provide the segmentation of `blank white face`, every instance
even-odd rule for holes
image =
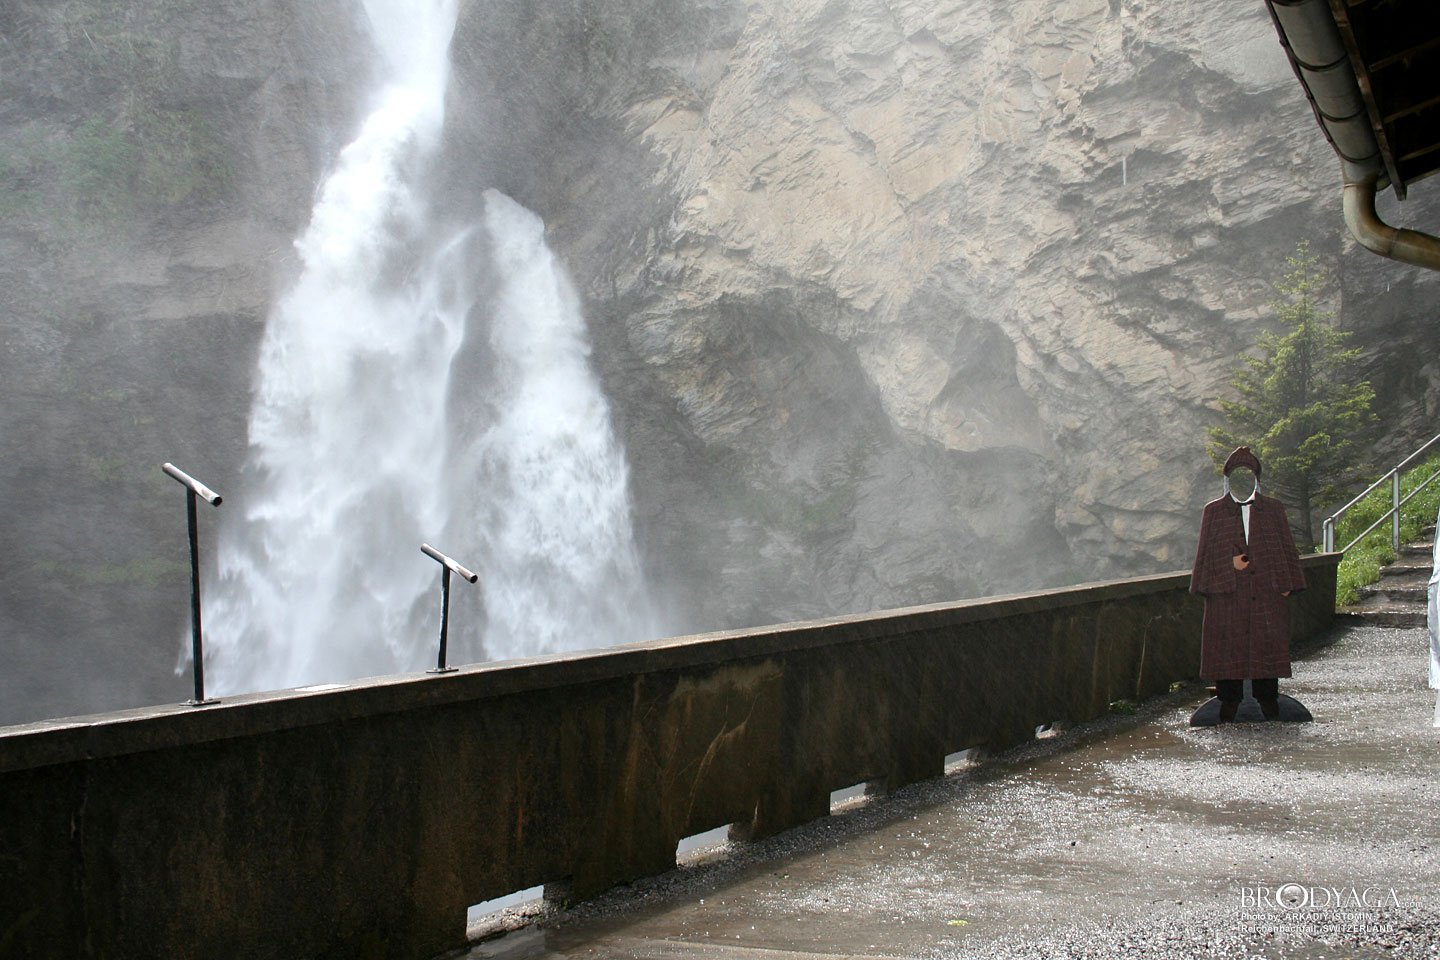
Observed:
[[[1256,475],[1247,467],[1236,467],[1229,475],[1229,485],[1232,496],[1239,501],[1244,501],[1250,498],[1255,491],[1257,483]]]

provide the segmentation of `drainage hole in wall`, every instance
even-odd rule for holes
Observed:
[[[533,887],[516,891],[503,896],[472,905],[467,908],[467,937],[472,940],[494,936],[522,926],[543,910],[545,886],[538,885]]]
[[[878,791],[871,789],[871,782],[863,781],[852,785],[832,791],[830,795],[829,805],[831,814],[863,804],[868,797],[875,795]]]
[[[677,844],[675,857],[677,864],[706,859],[714,855],[726,853],[730,846],[731,823],[682,838]]]
[[[944,770],[946,774],[953,774],[971,769],[982,763],[986,755],[984,749],[979,747],[971,747],[947,755],[944,759]]]

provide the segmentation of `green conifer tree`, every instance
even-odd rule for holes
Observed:
[[[1316,256],[1310,255],[1308,241],[1302,241],[1287,259],[1287,271],[1275,287],[1280,296],[1271,304],[1282,331],[1263,333],[1256,344],[1258,356],[1242,355],[1242,363],[1230,380],[1237,398],[1220,400],[1227,424],[1209,429],[1211,456],[1220,464],[1236,445],[1249,445],[1263,463],[1263,488],[1287,504],[1296,538],[1302,549],[1316,543],[1312,521],[1314,508],[1337,499],[1363,472],[1363,448],[1376,419],[1371,409],[1375,394],[1368,381],[1357,381],[1352,374],[1359,350],[1346,347],[1350,334],[1334,327],[1333,315],[1324,311],[1319,301],[1328,279]]]

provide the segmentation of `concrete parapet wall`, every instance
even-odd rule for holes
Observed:
[[[679,838],[730,823],[738,835],[759,838],[828,814],[830,791],[863,781],[889,788],[941,774],[945,755],[970,747],[1000,750],[1029,740],[1039,724],[1096,718],[1114,701],[1158,694],[1198,670],[1202,601],[1187,594],[1188,575],[1175,574],[998,598],[628,645],[595,652],[472,666],[451,674],[377,678],[331,690],[243,696],[204,708],[172,706],[0,728],[0,957],[423,958],[463,945],[466,906],[546,882],[585,898],[619,882],[669,870]],[[1315,638],[1333,619],[1337,554],[1305,558],[1309,589],[1291,598],[1294,637]]]

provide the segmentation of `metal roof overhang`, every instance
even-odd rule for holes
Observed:
[[[1345,218],[1357,240],[1369,250],[1409,263],[1440,270],[1440,239],[1422,232],[1391,227],[1379,219],[1374,206],[1375,191],[1389,185],[1403,201],[1411,184],[1440,170],[1440,3],[1435,0],[1266,0],[1281,41],[1310,102],[1319,125],[1342,162]]]

